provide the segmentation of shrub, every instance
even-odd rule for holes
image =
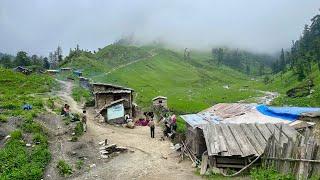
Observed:
[[[57,166],[58,170],[60,175],[64,176],[72,174],[72,169],[70,165],[68,164],[63,160],[59,160]]]
[[[177,125],[177,131],[178,133],[182,133],[182,134],[186,133],[187,128],[186,125],[185,121],[179,116],[178,118],[177,116],[177,123],[176,121]]]
[[[81,122],[77,122],[75,129],[75,135],[78,137],[82,135],[84,131],[83,127],[83,123]]]
[[[14,130],[16,131],[12,131],[11,134],[11,138],[14,139],[18,140],[22,139],[22,132],[19,130]]]
[[[295,179],[293,175],[289,174],[281,174],[272,168],[265,168],[262,167],[258,168],[254,168],[250,171],[250,175],[252,179],[259,180],[266,180],[264,179],[273,180],[293,180]]]
[[[0,122],[7,122],[8,118],[4,115],[0,114]]]
[[[91,95],[90,91],[81,87],[77,86],[75,86],[72,90],[72,96],[75,101],[79,102],[84,101],[82,100],[89,101],[91,96]]]
[[[77,169],[81,169],[84,163],[83,160],[78,160],[76,163],[76,167]]]
[[[48,145],[48,141],[46,136],[42,134],[38,133],[36,133],[33,137],[33,142],[35,143],[39,142],[42,146],[43,145],[47,146]]]

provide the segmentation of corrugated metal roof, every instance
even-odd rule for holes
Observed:
[[[224,119],[227,118],[229,118],[241,115],[254,109],[256,105],[257,104],[239,103],[220,103],[202,111],[200,112],[205,112],[212,113],[217,116]]]
[[[158,96],[154,98],[153,97],[152,101],[159,99],[167,99],[167,97],[163,96]]]
[[[220,120],[219,121],[218,117],[211,115],[213,114],[207,113],[199,113],[197,114],[193,114],[183,115],[179,116],[186,121],[191,127],[196,128],[201,128],[201,129],[207,124],[210,122],[214,123],[218,123]]]
[[[94,92],[94,94],[110,94],[125,93],[130,93],[133,91],[127,90],[109,90],[107,91],[102,91]]]
[[[262,154],[264,150],[268,140],[270,136],[274,133],[278,142],[282,144],[287,142],[289,137],[295,139],[297,135],[297,131],[295,129],[284,124],[242,124],[220,123],[219,124],[213,123],[209,123],[204,126],[203,131],[206,143],[209,156],[239,156],[243,157],[252,156],[258,156]],[[279,140],[280,126],[282,126],[282,136]]]
[[[109,107],[110,107],[117,104],[124,102],[129,102],[125,99],[120,99],[118,100],[117,100],[105,105],[98,111],[100,114]]]
[[[135,91],[133,89],[125,87],[118,85],[111,84],[105,83],[92,83],[92,85],[105,86],[113,87],[122,89],[126,90]]]

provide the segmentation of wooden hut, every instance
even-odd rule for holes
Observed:
[[[16,71],[14,72],[19,72],[25,74],[26,75],[30,75],[32,72],[33,71],[29,69],[22,66],[18,66],[12,70]]]
[[[162,107],[166,108],[168,107],[167,104],[167,97],[162,96],[158,96],[152,99],[153,105],[153,106],[158,107]]]
[[[121,124],[125,123],[125,115],[130,114],[132,113],[132,109],[131,109],[128,101],[124,99],[121,99],[114,101],[109,104],[107,104],[100,109],[99,112],[104,118],[106,122],[111,123]]]
[[[46,73],[50,75],[55,75],[60,73],[60,71],[59,70],[49,69],[50,70],[46,70]]]
[[[125,106],[124,108],[127,109],[127,113],[132,117],[133,113],[133,94],[134,90],[133,89],[120,86],[111,84],[101,83],[93,83],[92,85],[92,89],[95,99],[95,108],[100,110],[100,109],[104,108],[109,105],[110,105],[116,101],[120,100],[122,99],[126,101]]]
[[[64,72],[71,72],[72,68],[68,67],[64,67],[59,69],[61,70],[59,71]]]
[[[81,76],[80,78],[79,76],[79,83],[80,87],[90,90],[91,88],[90,79],[86,78]]]
[[[287,142],[289,138],[295,139],[298,132],[285,121],[277,121],[277,123],[270,123],[264,119],[259,123],[245,122],[244,120],[240,121],[230,121],[229,117],[236,118],[239,116],[250,115],[250,108],[245,105],[239,106],[235,104],[230,105],[238,108],[240,107],[239,112],[230,107],[230,109],[223,106],[223,111],[216,109],[214,111],[215,113],[206,111],[196,114],[183,115],[181,116],[187,123],[186,145],[195,156],[199,158],[204,155],[207,154],[209,160],[208,162],[211,167],[224,168],[241,168],[247,165],[248,163],[262,154],[269,138],[273,133],[278,134],[282,131],[283,137],[278,143],[283,143]],[[259,122],[259,115],[257,118],[257,122]],[[268,121],[272,122],[276,121]]]

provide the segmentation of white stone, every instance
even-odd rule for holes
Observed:
[[[27,147],[31,147],[32,145],[29,143],[26,144]]]
[[[91,163],[90,168],[95,168],[96,166],[96,164],[92,164]]]
[[[110,157],[107,155],[101,155],[101,158],[106,159]]]

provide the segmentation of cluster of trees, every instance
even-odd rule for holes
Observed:
[[[57,68],[62,61],[63,61],[62,49],[59,45],[56,50],[52,52],[50,52],[48,58],[52,68]]]
[[[77,44],[76,48],[72,49],[70,47],[69,55],[66,56],[62,62],[59,62],[60,67],[61,66],[68,63],[69,62],[81,56],[82,55],[84,55],[88,57],[93,57],[93,54],[96,53],[94,50],[92,54],[92,52],[88,50],[80,49],[79,45]],[[100,51],[100,48],[99,49]]]
[[[291,49],[285,52],[282,48],[282,50],[278,61],[273,64],[272,69],[274,73],[284,72],[288,70],[293,70],[298,76],[298,80],[302,80],[307,77],[310,72],[311,72],[311,68],[313,64],[317,64],[320,70],[320,15],[318,14],[311,19],[311,25],[305,25],[302,36],[298,40],[293,42]]]
[[[245,51],[242,51],[238,49],[234,50],[235,49],[221,48],[213,48],[212,50],[212,54],[217,61],[218,65],[222,64],[238,70],[245,73],[249,75],[262,75],[266,73],[267,72],[267,68],[271,66],[273,61],[275,61],[273,57],[267,55],[261,54],[257,54]]]
[[[34,55],[28,56],[28,54],[27,53],[23,51],[19,51],[16,55],[15,57],[10,55],[3,55],[0,60],[0,65],[1,65],[6,68],[12,68],[18,66],[33,66],[33,68],[41,68],[48,69],[50,66],[50,64],[47,57],[40,56]]]
[[[54,52],[50,52],[48,57],[40,56],[34,54],[34,55],[29,56],[27,52],[23,51],[21,51],[17,52],[16,56],[13,56],[5,54],[1,54],[0,59],[0,66],[2,66],[6,68],[12,68],[18,66],[25,66],[30,67],[33,69],[44,69],[55,68],[57,67],[59,63],[63,61],[62,49],[59,45],[58,47]]]

